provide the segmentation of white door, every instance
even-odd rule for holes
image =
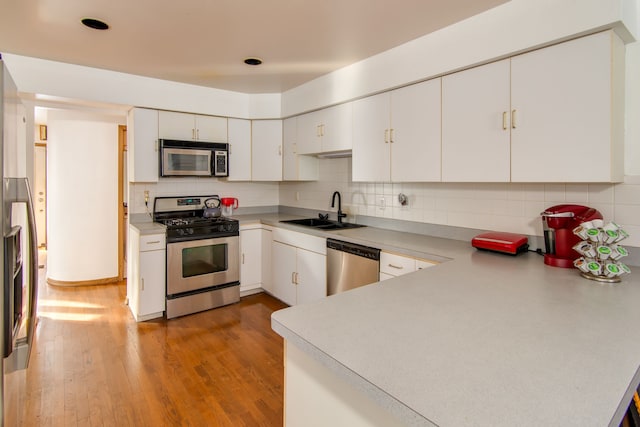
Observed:
[[[392,128],[391,143],[391,181],[402,182],[441,181],[441,79],[434,79],[429,81],[399,89],[391,92],[391,124]]]
[[[318,300],[327,296],[326,283],[326,256],[306,250],[298,248],[297,253],[296,279],[297,281],[297,304],[302,304]]]
[[[282,181],[282,120],[258,120],[252,122],[252,181]]]
[[[390,178],[390,151],[388,139],[390,120],[390,105],[388,92],[355,101],[353,105],[353,138],[352,161],[352,173],[353,181],[378,182],[388,182]]]
[[[228,122],[229,164],[229,181],[251,181],[251,121],[240,119],[229,119]]]
[[[338,151],[352,149],[352,103],[345,103],[324,110],[324,123],[322,141],[322,152]]]
[[[291,117],[283,121],[283,156],[282,160],[283,164],[283,180],[298,180],[297,141],[297,117]]]
[[[515,126],[512,130],[512,180],[523,182],[606,182],[612,180],[612,176],[623,171],[621,164],[616,171],[612,158],[613,112],[612,105],[614,82],[612,71],[617,65],[612,59],[612,48],[615,42],[621,43],[613,33],[605,32],[525,54],[512,58],[512,108],[515,112]]]
[[[240,230],[240,246],[241,256],[240,277],[240,291],[252,290],[260,287],[262,278],[262,246],[261,242],[263,230],[259,229]]]
[[[297,152],[300,154],[317,153],[321,151],[322,115],[323,110],[305,114],[298,116],[297,133]]]
[[[510,77],[510,60],[504,60],[442,77],[442,180],[450,182],[508,182],[510,178]]]
[[[291,306],[296,304],[296,287],[294,283],[296,268],[296,248],[273,240],[271,255],[272,259],[272,287],[274,296],[287,304]]]
[[[198,115],[195,116],[196,134],[196,139],[202,141],[226,143],[227,141],[227,118],[221,117]]]
[[[192,140],[196,139],[195,118],[193,114],[165,111],[158,111],[158,135],[160,139],[187,140]]]
[[[38,247],[46,248],[47,242],[46,237],[47,233],[46,226],[46,179],[47,167],[46,162],[47,150],[46,145],[36,145],[34,148],[34,167],[35,183],[33,191],[35,218],[36,222],[37,240]]]

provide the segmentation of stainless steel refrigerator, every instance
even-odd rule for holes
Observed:
[[[5,177],[5,147],[16,147],[27,142],[19,140],[17,107],[20,102],[16,86],[0,56],[0,170],[3,180],[0,189],[0,218],[2,222],[3,244],[0,245],[0,269],[3,273],[3,289],[0,293],[2,300],[0,304],[0,326],[3,358],[0,373],[0,425],[17,425],[24,396],[19,395],[23,389],[21,383],[25,377],[24,373],[28,365],[35,332],[37,308],[38,258],[35,219],[28,179],[24,177]]]

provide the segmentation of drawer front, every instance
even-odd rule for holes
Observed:
[[[273,240],[286,244],[321,254],[326,256],[326,240],[327,239],[281,228],[273,228]]]
[[[380,261],[380,272],[396,276],[398,276],[416,271],[416,263],[414,258],[399,255],[385,252],[381,252]]]
[[[439,264],[438,262],[420,259],[416,259],[416,270],[419,270],[427,268],[433,267]]]
[[[153,234],[151,235],[144,235],[140,236],[140,251],[142,252],[146,251],[159,250],[166,250],[165,238],[165,234]]]

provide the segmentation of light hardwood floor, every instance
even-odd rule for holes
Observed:
[[[29,366],[20,385],[24,404],[17,425],[38,426],[281,426],[283,413],[283,340],[270,329],[270,313],[286,306],[265,293],[243,298],[240,303],[168,321],[163,319],[140,323],[134,321],[125,304],[126,284],[76,288],[60,288],[40,284],[39,313],[36,340]]]

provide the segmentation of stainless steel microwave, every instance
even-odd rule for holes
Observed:
[[[159,139],[159,168],[161,177],[209,176],[214,177],[226,177],[229,175],[228,164],[228,144],[224,143],[218,143],[194,141],[181,141],[177,140]]]

